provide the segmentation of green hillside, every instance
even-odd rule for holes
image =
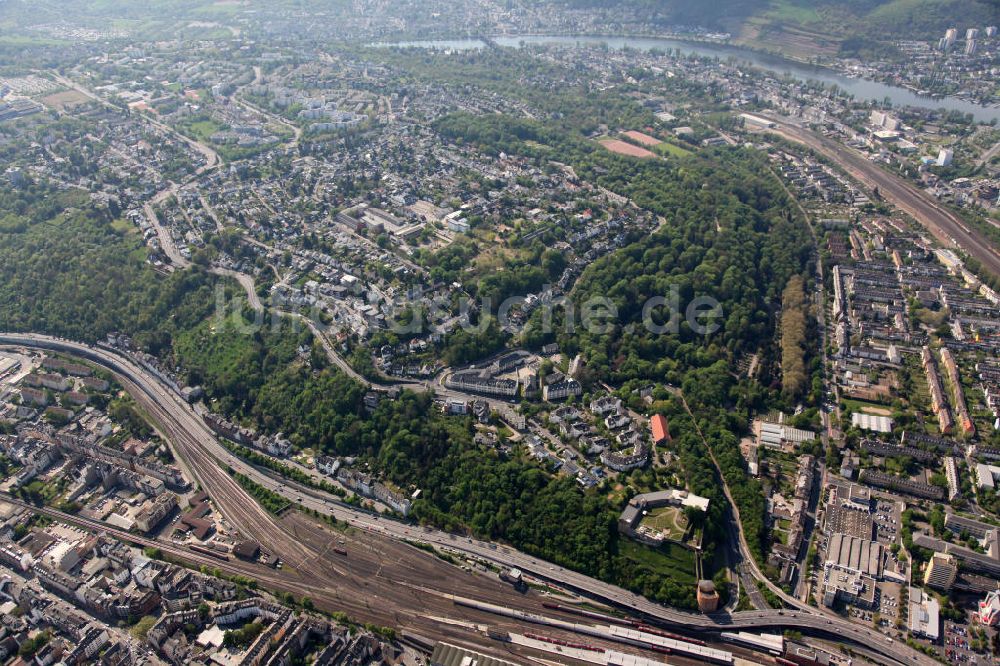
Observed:
[[[688,24],[729,31],[738,43],[770,51],[779,51],[806,59],[856,52],[863,53],[878,50],[898,39],[931,38],[942,35],[948,27],[982,27],[1000,24],[1000,0],[718,0],[711,2],[700,0],[557,0],[554,4],[573,7],[618,8],[622,13],[663,25]]]
[[[762,50],[777,51],[806,60],[846,54],[867,55],[883,51],[897,39],[930,38],[942,35],[946,29],[1000,25],[1000,0],[495,0],[499,5],[540,4],[553,10],[586,8],[604,10],[608,30],[655,26],[659,29],[680,25],[700,26],[731,33],[736,43]],[[135,38],[214,37],[215,23],[239,25],[252,33],[255,27],[279,25],[294,32],[287,19],[301,10],[320,12],[326,17],[355,16],[361,11],[372,18],[394,17],[426,31],[454,32],[459,26],[448,20],[449,11],[472,0],[427,0],[418,16],[406,9],[414,4],[401,2],[361,8],[348,0],[243,0],[236,2],[217,0],[50,0],[0,2],[0,31],[15,32],[20,26],[68,22],[85,27],[123,29]],[[41,34],[15,35],[37,41]]]
[[[948,27],[981,27],[994,24],[1000,19],[1000,4],[992,0],[769,0],[764,8],[748,17],[734,34],[739,42],[755,47],[781,51],[807,58],[818,55],[859,54],[883,49],[897,39],[932,38],[942,35]]]

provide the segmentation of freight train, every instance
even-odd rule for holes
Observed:
[[[604,649],[596,646],[584,643],[580,643],[532,633],[523,634],[528,638],[545,642],[560,646],[573,648],[600,653],[605,653]]]
[[[606,614],[546,601],[542,605],[546,608],[605,622],[634,628],[641,631],[659,636],[702,646],[707,645],[704,641],[663,631],[633,619],[618,617]]]

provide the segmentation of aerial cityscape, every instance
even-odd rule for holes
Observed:
[[[1000,3],[996,0],[178,0],[5,0],[0,14],[0,665],[526,665],[1000,665]]]

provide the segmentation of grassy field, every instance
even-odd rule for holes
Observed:
[[[654,509],[643,519],[642,524],[663,533],[667,538],[679,540],[683,538],[687,527],[687,521],[681,509],[674,507],[668,506]]]
[[[684,157],[690,155],[691,151],[668,141],[664,141],[655,147],[654,151],[666,156],[679,157]]]
[[[50,504],[63,490],[65,483],[45,483],[40,480],[36,479],[27,484],[26,488],[29,493],[40,496],[46,504]]]
[[[911,370],[910,375],[912,383],[912,389],[907,397],[911,410],[928,413],[931,407],[930,391],[926,376],[921,368],[918,366]]]
[[[766,17],[772,20],[795,23],[801,25],[813,24],[821,21],[822,19],[814,6],[810,5],[806,6],[789,0],[775,0],[765,14]]]
[[[247,335],[236,328],[228,325],[217,329],[214,321],[206,321],[201,325],[178,336],[175,342],[175,350],[178,358],[182,359],[187,367],[193,368],[206,379],[222,385],[240,382],[240,369],[252,364],[258,353],[253,336]]]
[[[206,142],[210,140],[211,135],[223,128],[221,124],[213,120],[202,120],[193,123],[187,126],[187,131],[199,140]]]
[[[128,235],[138,233],[137,227],[127,220],[122,218],[118,218],[113,221],[111,225],[114,230],[121,235]]]
[[[620,553],[627,558],[639,564],[644,564],[658,574],[671,579],[681,584],[695,584],[695,564],[694,553],[679,545],[668,543],[658,549],[654,549],[623,538],[619,545]]]

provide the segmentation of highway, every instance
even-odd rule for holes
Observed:
[[[786,610],[762,610],[707,616],[665,607],[626,590],[558,566],[509,547],[381,517],[339,502],[336,497],[275,477],[239,459],[220,444],[196,412],[173,391],[122,353],[43,335],[0,333],[0,345],[57,351],[82,357],[114,373],[127,391],[145,409],[191,471],[200,487],[209,492],[223,514],[236,525],[253,525],[256,539],[278,550],[279,557],[307,574],[324,575],[311,561],[311,552],[303,544],[289,540],[286,532],[229,476],[224,467],[229,466],[305,509],[313,509],[370,532],[397,539],[423,542],[495,563],[502,567],[515,567],[535,577],[606,602],[665,625],[688,631],[711,631],[789,629],[850,641],[878,652],[891,663],[935,665],[935,661],[873,629],[827,615],[788,596],[789,604],[803,607]],[[747,562],[756,570],[752,558]]]
[[[982,263],[985,268],[996,276],[1000,277],[1000,252],[981,232],[970,226],[955,213],[917,186],[900,177],[893,175],[867,159],[861,153],[838,142],[794,123],[788,118],[771,114],[762,114],[778,125],[771,131],[791,141],[803,144],[831,160],[854,178],[872,190],[876,187],[883,198],[908,214],[929,231],[939,242],[948,247],[957,247]]]

